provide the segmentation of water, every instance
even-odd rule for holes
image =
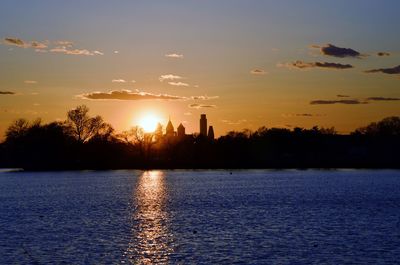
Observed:
[[[301,171],[292,170],[280,171],[265,170],[261,171],[201,171],[147,171],[61,172],[32,173],[0,172],[0,264],[234,264],[396,264],[400,259],[400,171],[384,170],[346,170],[324,171],[313,170]]]

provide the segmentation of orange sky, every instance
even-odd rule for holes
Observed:
[[[86,103],[93,115],[100,115],[119,131],[126,130],[150,113],[165,125],[169,116],[176,127],[181,121],[189,133],[198,132],[200,113],[206,113],[218,136],[231,130],[256,129],[261,126],[290,128],[297,126],[309,128],[315,125],[327,127],[334,126],[339,132],[347,133],[358,127],[388,116],[400,115],[400,52],[400,38],[397,33],[399,2],[386,0],[384,4],[366,0],[362,6],[344,1],[315,5],[316,1],[293,2],[253,1],[203,1],[133,2],[85,1],[78,10],[73,2],[45,1],[24,3],[6,0],[0,4],[0,136],[14,119],[21,117],[33,120],[39,117],[46,122],[65,119],[67,110]]]

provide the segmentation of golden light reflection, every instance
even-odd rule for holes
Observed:
[[[133,225],[132,239],[126,254],[128,259],[131,264],[161,264],[168,263],[169,257],[173,250],[173,237],[169,230],[170,218],[166,209],[167,195],[165,179],[165,174],[161,171],[145,171],[139,178],[134,195],[134,201],[136,208],[133,217]]]

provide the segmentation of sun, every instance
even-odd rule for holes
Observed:
[[[157,125],[160,121],[160,119],[156,116],[153,114],[145,114],[139,121],[139,126],[146,132],[154,132],[156,129]]]

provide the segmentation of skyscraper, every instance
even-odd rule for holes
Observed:
[[[213,126],[209,126],[208,134],[208,138],[211,140],[214,140],[214,133]]]
[[[206,114],[201,114],[200,123],[200,135],[205,136],[207,136],[207,121]]]

